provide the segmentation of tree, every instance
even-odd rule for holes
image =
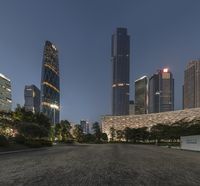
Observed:
[[[110,131],[111,139],[109,140],[113,141],[116,135],[116,132],[113,126],[112,128],[111,126]]]
[[[124,137],[124,131],[120,130],[117,130],[116,133],[116,138],[119,140],[117,141],[121,141]]]
[[[71,128],[71,123],[70,125],[69,121],[65,120],[62,120],[60,124],[61,124],[62,130],[61,128],[62,141],[67,141],[72,139],[72,136],[70,132]]]
[[[21,134],[25,137],[30,139],[37,138],[48,137],[48,130],[42,126],[37,125],[39,124],[32,123],[28,123],[22,122],[21,124],[20,122],[19,129],[20,134]]]
[[[130,128],[128,127],[127,126],[124,130],[124,135],[127,143],[128,142],[132,139],[132,132]]]
[[[79,142],[83,142],[83,138],[84,136],[83,131],[81,126],[77,124],[77,125],[74,126],[73,134],[76,141]]]
[[[100,142],[101,138],[101,130],[98,122],[95,122],[93,125],[93,127],[95,139],[97,142]]]
[[[101,135],[101,139],[105,142],[109,141],[108,140],[108,137],[106,133],[102,133]]]

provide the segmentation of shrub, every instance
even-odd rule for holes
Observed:
[[[45,140],[41,139],[29,139],[25,141],[25,145],[27,145],[29,147],[34,148],[38,148],[48,146],[52,146],[52,141]]]
[[[5,147],[9,146],[9,142],[7,138],[5,136],[1,135],[0,136],[0,145],[1,147]]]
[[[25,137],[19,134],[15,136],[14,141],[19,144],[24,144],[26,140]]]

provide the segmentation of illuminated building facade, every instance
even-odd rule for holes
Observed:
[[[149,108],[148,112],[151,113],[156,113],[160,112],[173,111],[174,109],[174,81],[172,73],[170,72],[168,68],[164,68],[163,70],[160,70],[150,78],[149,83]]]
[[[12,108],[12,104],[11,91],[11,83],[10,79],[9,79],[5,76],[2,74],[0,74],[0,111],[6,112],[10,112]]]
[[[147,76],[144,76],[140,78],[135,81],[135,114],[147,114],[148,112],[148,80]]]
[[[112,66],[113,71],[112,92],[112,114],[115,115],[128,115],[129,113],[129,79],[130,59],[130,38],[128,34],[127,33],[127,29],[125,28],[117,28],[116,32],[112,35],[112,52],[111,50],[112,59],[111,59],[113,67]]]
[[[59,74],[59,70],[58,51],[53,43],[49,42],[51,41],[46,41],[45,43],[43,57],[42,73],[41,80],[41,112],[45,114],[50,120],[52,124],[55,124],[59,122],[60,110],[60,91]]]
[[[34,85],[26,85],[24,91],[24,96],[25,102],[24,106],[26,111],[30,111],[34,113],[36,113],[40,112],[40,90]]]
[[[195,60],[197,61],[192,61],[188,64],[186,69],[184,72],[184,78],[183,95],[183,107],[184,109],[189,108],[195,108],[200,107],[200,60]]]

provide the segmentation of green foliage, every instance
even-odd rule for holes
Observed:
[[[103,142],[107,142],[108,141],[108,137],[106,133],[101,133],[101,139]]]
[[[9,145],[9,141],[8,140],[4,135],[0,135],[0,147],[8,147]]]
[[[114,139],[116,135],[116,129],[115,131],[114,127],[111,127],[110,129],[111,139],[109,140],[114,141]]]
[[[96,139],[94,135],[90,134],[85,134],[84,136],[84,140],[82,140],[86,143],[94,143]]]
[[[17,134],[14,139],[15,142],[19,144],[24,144],[26,140],[26,139],[23,135]]]
[[[39,139],[29,139],[25,141],[25,145],[27,145],[29,147],[34,148],[38,148],[43,147],[52,146],[52,141],[45,140],[41,139],[37,140]]]
[[[71,127],[70,123],[66,120],[62,120],[60,123],[56,124],[55,129],[55,137],[56,137],[58,141],[66,142],[72,140],[73,138],[70,132],[71,128]]]
[[[82,128],[80,125],[75,125],[73,132],[74,137],[77,142],[83,142],[84,138],[84,136]]]
[[[92,127],[94,131],[95,140],[96,142],[100,142],[101,140],[101,135],[102,135],[99,123],[97,122],[96,121],[93,125],[93,127]]]
[[[21,122],[19,125],[19,133],[25,137],[25,138],[29,138],[29,139],[33,138],[37,138],[48,137],[48,133],[49,134],[47,129],[44,127],[34,123]]]

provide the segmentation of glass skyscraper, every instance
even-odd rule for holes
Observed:
[[[42,71],[41,82],[41,112],[45,114],[50,120],[52,124],[55,124],[59,122],[60,110],[60,91],[59,74],[59,70],[58,51],[53,43],[52,45],[50,41],[46,41],[45,43],[43,57]]]
[[[192,62],[191,60],[187,66],[186,70],[184,72],[184,78],[183,95],[183,107],[184,109],[189,108],[195,108],[200,107],[200,60],[193,60]]]
[[[26,85],[24,91],[24,96],[25,102],[24,106],[26,111],[30,111],[34,113],[36,113],[40,112],[40,90],[34,85]]]
[[[130,59],[130,37],[127,33],[127,29],[125,28],[117,28],[115,33],[112,36],[112,44],[111,59],[113,67],[112,66],[113,71],[112,92],[112,114],[115,115],[128,115],[129,113],[129,79]]]
[[[140,78],[135,81],[135,114],[147,114],[148,112],[148,80],[147,76],[144,76]]]
[[[0,111],[9,112],[11,111],[12,107],[11,91],[11,83],[10,79],[9,79],[4,75],[0,73]]]
[[[166,68],[162,69],[164,70],[160,70],[149,79],[149,113],[156,113],[160,112],[173,111],[174,109],[174,81],[172,73]]]

